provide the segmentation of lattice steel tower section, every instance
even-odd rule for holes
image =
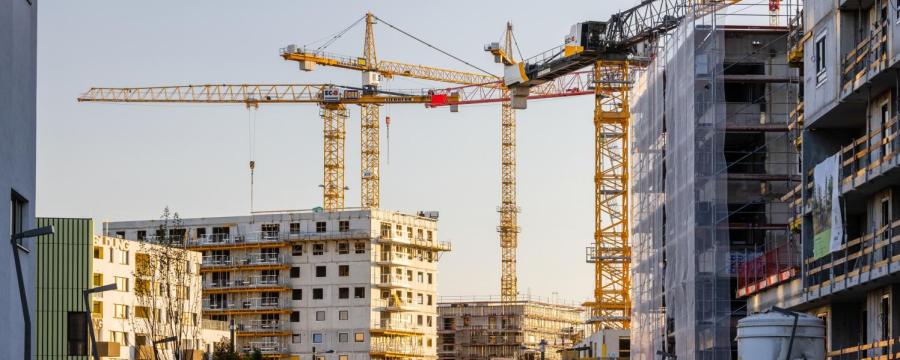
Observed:
[[[501,301],[506,302],[516,301],[517,296],[517,245],[519,228],[517,222],[517,217],[519,210],[516,200],[516,124],[515,111],[508,100],[502,103],[501,126],[501,190],[500,223],[498,230],[500,235],[501,255]],[[508,58],[512,61],[512,25],[508,22],[503,41],[503,48]],[[504,98],[509,98],[508,90],[503,88]]]
[[[380,131],[379,126],[380,112],[378,104],[361,104],[360,108],[361,118],[361,134],[360,138],[361,154],[361,208],[380,208]],[[363,71],[363,83],[365,91],[372,91],[376,89],[380,75],[377,71],[377,61],[373,28],[374,20],[374,15],[369,11],[365,18],[366,24],[364,46],[364,55],[367,71]]]
[[[586,304],[591,310],[591,321],[595,329],[630,329],[631,302],[630,297],[630,273],[631,253],[629,243],[628,171],[629,167],[628,150],[630,114],[628,94],[631,88],[629,73],[630,69],[628,61],[599,61],[594,64],[595,94],[595,110],[594,114],[595,136],[595,229],[593,246],[587,248],[587,261],[595,265],[595,280],[594,301]]]
[[[345,142],[345,125],[348,112],[344,104],[322,104],[321,116],[324,124],[324,159],[323,196],[324,202],[323,206],[325,210],[338,210],[344,208],[345,202],[345,192],[346,188],[344,174]]]

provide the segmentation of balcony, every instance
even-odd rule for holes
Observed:
[[[208,249],[223,248],[236,248],[257,247],[261,245],[269,245],[285,243],[285,239],[278,232],[254,232],[245,234],[209,234],[188,241],[188,246],[192,248]]]
[[[203,299],[202,308],[205,313],[220,315],[221,314],[260,313],[289,313],[290,304],[286,301],[282,301],[277,298],[249,298],[247,299],[240,299],[223,302],[213,302],[208,299]]]
[[[395,245],[403,245],[410,246],[422,249],[437,251],[451,251],[452,246],[450,242],[430,240],[420,237],[403,237],[402,235],[390,236],[390,233],[387,233],[388,237],[383,233],[375,239],[380,243]]]
[[[885,176],[896,171],[898,162],[896,153],[900,146],[900,123],[896,117],[882,127],[871,132],[865,136],[859,138],[841,150],[841,184],[842,192],[846,193],[856,190],[866,190],[869,186],[878,189],[895,182]]]
[[[247,292],[270,291],[284,291],[288,290],[285,280],[276,275],[266,275],[264,276],[252,276],[244,278],[224,281],[208,281],[203,283],[203,293],[226,293]]]
[[[737,282],[738,286],[737,293],[738,298],[748,296],[778,284],[789,280],[799,275],[800,265],[800,256],[799,251],[794,244],[788,243],[765,252],[756,257],[739,264],[737,268]]]
[[[404,275],[392,274],[381,274],[380,276],[376,276],[375,286],[382,287],[392,288],[396,287],[409,288],[412,282],[407,280],[407,279]]]
[[[372,342],[370,349],[370,356],[387,357],[412,357],[410,356],[420,357],[427,356],[428,352],[424,347],[415,345]]]
[[[808,293],[811,299],[839,292],[879,278],[885,277],[898,271],[897,262],[900,262],[900,220],[895,220],[891,223],[881,227],[872,232],[848,241],[837,250],[817,259],[809,258],[805,260],[806,274],[805,279]]]
[[[280,342],[261,341],[259,342],[249,342],[242,345],[241,350],[246,353],[250,353],[257,349],[264,355],[274,355],[285,354],[289,352],[288,346]]]
[[[402,300],[394,294],[392,294],[390,299],[372,299],[372,306],[380,311],[414,311],[431,312],[435,311],[435,307],[423,304],[416,304],[412,302]]]
[[[372,236],[369,231],[362,231],[356,230],[352,231],[348,231],[312,232],[294,232],[282,234],[285,239],[291,241],[314,241],[337,240],[352,240],[356,239],[361,240],[369,240]]]
[[[291,335],[290,326],[288,323],[284,323],[276,320],[251,320],[247,322],[239,323],[236,330],[238,336],[286,336]]]
[[[410,256],[405,253],[397,252],[387,252],[383,251],[376,254],[375,262],[380,265],[396,265],[409,266],[411,262]]]
[[[373,323],[370,329],[370,333],[374,336],[404,336],[421,335],[425,334],[426,330],[423,326],[414,324],[415,323],[410,322],[387,320],[383,320],[379,322]]]
[[[841,67],[842,71],[841,76],[842,92],[846,94],[855,90],[861,85],[868,81],[870,81],[887,67],[888,63],[888,22],[881,22],[872,29],[864,41],[862,41],[843,58],[841,62]]]
[[[209,255],[203,257],[201,271],[221,271],[231,269],[260,270],[267,269],[287,269],[289,266],[284,255],[280,254],[266,253],[251,253],[244,256],[238,257],[227,255]]]

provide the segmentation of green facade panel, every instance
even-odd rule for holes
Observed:
[[[37,218],[37,226],[54,226],[56,234],[40,237],[37,241],[37,288],[36,359],[77,359],[87,360],[88,356],[69,356],[67,340],[67,313],[85,311],[82,298],[82,291],[90,286],[92,272],[93,224],[91,219],[59,218]]]

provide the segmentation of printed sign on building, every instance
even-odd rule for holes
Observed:
[[[839,198],[840,192],[839,188],[840,174],[838,153],[817,165],[814,169],[814,185],[813,194],[810,200],[812,212],[813,242],[813,258],[817,259],[839,249],[843,241],[843,224]]]

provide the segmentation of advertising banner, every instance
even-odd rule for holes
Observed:
[[[840,177],[839,156],[836,154],[817,165],[814,169],[814,188],[810,202],[812,211],[813,253],[813,258],[817,259],[839,249],[843,240],[843,224],[839,198],[840,191],[839,186]]]

